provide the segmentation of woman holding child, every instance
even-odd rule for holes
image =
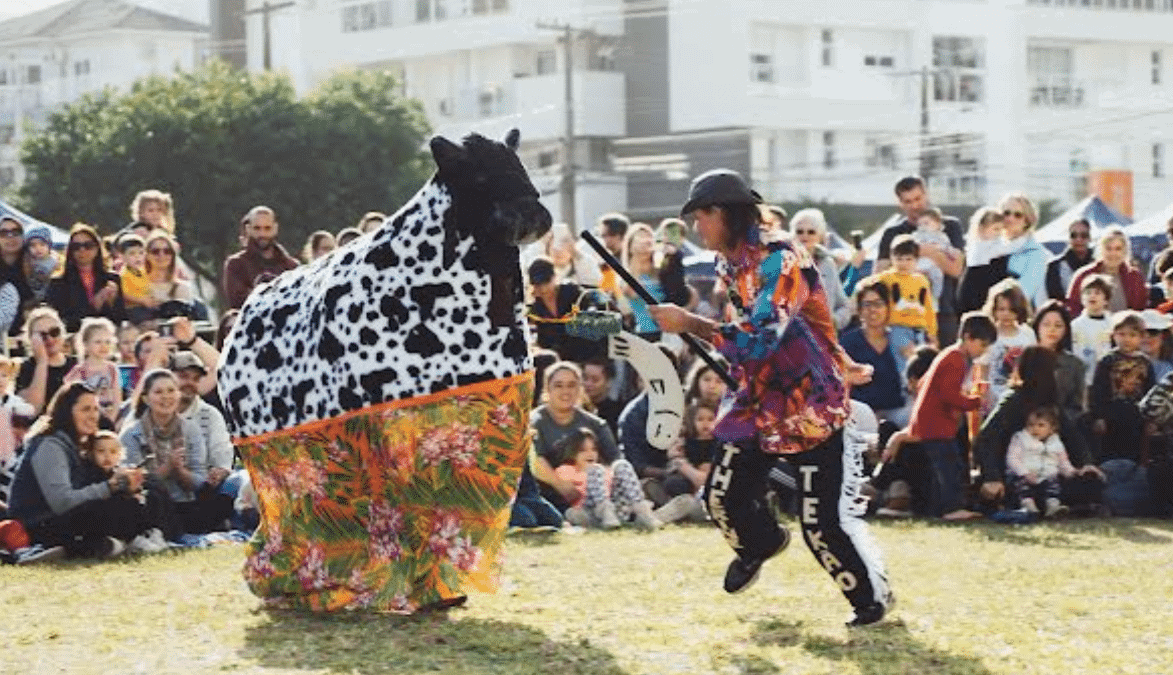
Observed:
[[[21,522],[32,542],[77,557],[112,557],[125,550],[125,544],[148,532],[153,526],[146,509],[135,496],[143,487],[143,473],[137,469],[121,467],[107,462],[100,466],[94,456],[100,411],[96,394],[83,382],[72,382],[61,389],[49,405],[49,412],[30,430],[23,456],[14,476],[10,495],[9,516]]]
[[[1058,407],[1060,400],[1055,376],[1056,366],[1056,352],[1042,346],[1031,346],[1024,349],[1018,360],[1009,388],[984,422],[974,442],[973,453],[975,461],[981,472],[981,495],[984,500],[997,503],[1007,497],[1007,453],[1014,435],[1026,428],[1029,414],[1047,407]],[[1097,476],[1102,479],[1102,474],[1094,464],[1090,464],[1091,456],[1084,437],[1073,419],[1060,409],[1057,420],[1057,433],[1072,464],[1081,468],[1076,470],[1076,476]]]
[[[1024,193],[1013,192],[1004,196],[998,204],[1002,217],[1002,242],[1008,255],[1007,271],[1018,283],[1032,307],[1040,307],[1047,299],[1045,283],[1046,267],[1052,255],[1034,239],[1033,230],[1037,223],[1037,211],[1032,201]]]

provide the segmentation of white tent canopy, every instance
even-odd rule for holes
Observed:
[[[1035,240],[1041,243],[1065,243],[1069,237],[1068,229],[1071,223],[1081,218],[1089,220],[1093,240],[1097,239],[1101,230],[1112,225],[1128,226],[1133,222],[1131,218],[1111,208],[1098,197],[1093,195],[1082,200],[1045,225],[1036,229]]]
[[[1148,216],[1130,225],[1126,230],[1130,237],[1158,237],[1166,235],[1168,223],[1173,216],[1173,202],[1159,211]]]
[[[12,217],[21,222],[26,233],[30,227],[38,226],[42,226],[46,227],[50,230],[54,246],[58,246],[63,247],[68,243],[69,237],[68,233],[56,227],[43,222],[24,213],[4,202],[0,200],[0,216]]]

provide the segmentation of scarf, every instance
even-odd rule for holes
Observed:
[[[167,463],[177,454],[182,458],[186,459],[185,439],[182,430],[181,418],[177,413],[169,423],[161,427],[156,426],[152,415],[148,411],[141,419],[145,448],[144,459],[153,456],[155,465]]]

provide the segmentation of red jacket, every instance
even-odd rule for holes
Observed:
[[[921,440],[946,440],[955,438],[964,412],[978,410],[982,400],[980,396],[963,395],[962,387],[969,364],[959,345],[955,344],[944,350],[936,357],[925,376],[914,404],[910,429],[911,434]]]
[[[244,249],[229,257],[224,263],[222,281],[229,308],[239,309],[256,284],[257,279],[262,275],[276,276],[298,266],[299,262],[290,256],[280,244],[274,244],[275,254],[273,258],[264,258],[255,244],[250,240]]]
[[[1137,270],[1126,263],[1120,278],[1123,285],[1128,309],[1142,311],[1148,306],[1148,289],[1143,275]],[[1067,293],[1067,305],[1072,317],[1078,316],[1082,311],[1082,305],[1080,287],[1084,279],[1091,274],[1104,274],[1103,262],[1097,261],[1083,267],[1078,270],[1073,277]]]

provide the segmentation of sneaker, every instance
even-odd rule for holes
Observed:
[[[153,552],[154,545],[151,541],[148,536],[144,534],[140,534],[131,541],[128,547],[128,551],[131,553],[149,553]]]
[[[592,510],[592,515],[600,528],[609,530],[620,528],[622,524],[617,515],[615,508],[614,503],[609,500],[605,500],[595,506]]]
[[[641,500],[632,505],[632,511],[635,523],[638,528],[646,531],[653,531],[662,528],[664,524],[652,510],[652,503],[647,500]]]
[[[785,526],[779,526],[779,531],[781,535],[780,545],[772,552],[764,557],[758,558],[745,559],[740,556],[734,558],[728,566],[724,580],[724,590],[728,593],[733,594],[741,592],[753,584],[760,574],[761,569],[765,562],[785,549],[790,544],[790,532]]]
[[[1033,513],[1039,513],[1039,510],[1034,499],[1028,497],[1021,499],[1020,506],[1022,510]]]
[[[170,545],[159,528],[152,528],[148,533],[149,538],[153,541],[160,551],[170,550]]]
[[[67,553],[63,546],[57,546],[46,548],[39,544],[35,544],[30,546],[19,549],[15,552],[15,559],[14,564],[19,565],[28,565],[51,562],[63,559]]]
[[[891,611],[895,608],[896,600],[894,594],[889,590],[883,602],[876,602],[861,608],[857,608],[851,619],[846,623],[847,627],[861,627],[877,623],[883,619],[887,613]]]
[[[582,506],[575,506],[567,509],[564,515],[564,520],[572,526],[583,528],[589,528],[593,525],[591,516]]]
[[[910,518],[914,515],[911,510],[894,508],[886,506],[878,509],[875,513],[876,517],[891,518]]]
[[[1059,499],[1053,497],[1047,499],[1045,503],[1045,517],[1050,518],[1062,517],[1068,513],[1069,509],[1059,501]]]

